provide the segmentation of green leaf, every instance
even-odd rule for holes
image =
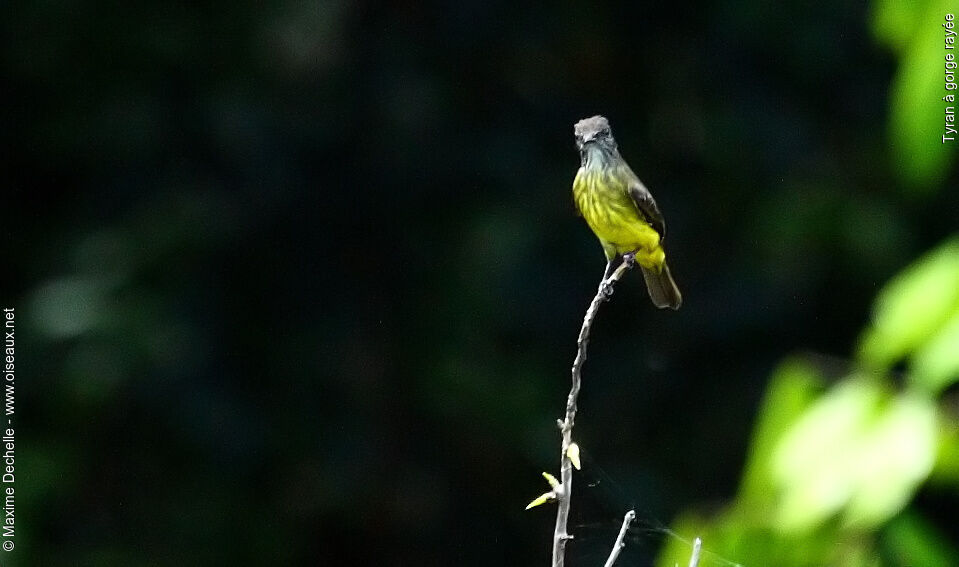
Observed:
[[[931,339],[947,322],[959,308],[959,237],[954,237],[918,260],[888,283],[881,292],[875,304],[873,322],[861,339],[859,349],[860,360],[870,366],[884,368],[901,359]]]
[[[892,521],[884,530],[881,541],[884,554],[890,556],[890,565],[907,565],[911,567],[939,567],[947,565],[959,565],[959,555],[949,544],[946,535],[937,532],[934,526],[915,513],[905,513]]]
[[[959,309],[956,309],[950,318],[929,341],[923,344],[913,356],[910,376],[913,382],[921,388],[934,394],[938,393],[959,379]]]
[[[955,420],[955,415],[947,416],[940,420],[937,459],[934,469],[929,482],[940,485],[950,485],[959,487],[959,420]]]
[[[902,509],[931,471],[935,460],[937,437],[935,405],[928,397],[917,394],[888,395],[878,382],[864,378],[850,378],[839,384],[812,406],[782,438],[773,455],[772,470],[775,487],[779,496],[776,524],[783,533],[808,531],[839,514],[847,526],[858,528],[874,528],[890,518]]]
[[[854,484],[854,492],[844,514],[845,523],[854,527],[873,528],[888,520],[905,507],[918,487],[931,473],[935,460],[937,440],[936,407],[931,399],[923,395],[907,393],[894,398],[863,438],[849,460],[850,470]]]
[[[899,34],[885,32],[894,43],[904,42],[899,67],[892,82],[889,127],[896,170],[903,182],[914,190],[927,191],[945,177],[955,152],[956,143],[943,143],[944,125],[944,51],[942,22],[947,11],[946,0],[930,0],[922,12],[901,11],[905,20],[902,29],[912,29],[911,37],[904,38]],[[884,29],[895,25],[891,22],[882,24]],[[917,25],[909,25],[914,18]]]
[[[783,436],[774,451],[771,465],[774,485],[779,497],[776,525],[782,532],[803,532],[814,528],[841,511],[852,496],[855,488],[850,455],[857,453],[863,431],[875,413],[881,399],[881,391],[877,384],[871,381],[861,379],[842,382],[817,401]]]
[[[780,438],[805,410],[819,395],[823,387],[823,380],[821,374],[813,365],[797,356],[786,360],[774,371],[759,413],[760,419],[755,430],[740,489],[740,498],[754,508],[762,507],[771,508],[772,482],[770,475],[772,454]]]
[[[897,52],[905,48],[914,34],[919,20],[929,2],[922,0],[916,0],[909,2],[904,2],[900,0],[879,0],[873,3],[873,9],[871,17],[871,27],[873,33],[879,41],[889,46]]]

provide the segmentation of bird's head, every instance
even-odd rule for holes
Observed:
[[[597,115],[592,117],[583,119],[576,123],[574,127],[574,132],[577,146],[585,163],[588,159],[589,155],[593,153],[592,149],[598,150],[598,154],[605,157],[614,155],[616,151],[616,143],[612,135],[608,120],[604,116]]]

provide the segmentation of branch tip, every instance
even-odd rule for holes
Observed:
[[[701,550],[702,542],[701,538],[697,537],[694,540],[692,552],[689,564],[689,567],[698,567]]]
[[[552,567],[565,567],[565,554],[566,542],[573,537],[567,533],[567,528],[572,489],[573,466],[579,471],[581,465],[578,445],[572,442],[572,431],[577,411],[577,401],[581,386],[581,370],[587,356],[587,350],[591,329],[601,305],[610,298],[615,284],[627,270],[633,267],[634,262],[625,261],[607,278],[602,279],[595,295],[586,311],[577,341],[577,349],[571,372],[571,386],[567,400],[565,418],[558,422],[562,437],[561,482],[553,486],[558,503],[556,521],[553,537]],[[622,545],[617,545],[611,557],[613,561]],[[620,538],[620,542],[625,533],[626,525]]]
[[[624,539],[630,524],[635,518],[635,510],[629,510],[625,515],[618,535],[615,541],[612,549],[604,567],[612,567],[625,545]]]

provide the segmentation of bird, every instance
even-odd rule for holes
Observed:
[[[635,261],[641,268],[652,303],[658,308],[678,310],[682,303],[682,296],[667,265],[663,243],[666,233],[665,221],[654,198],[620,154],[608,121],[604,116],[597,115],[579,121],[574,126],[574,133],[581,160],[572,188],[575,205],[601,244],[607,259],[604,281],[613,273],[616,259],[621,257],[626,261]]]

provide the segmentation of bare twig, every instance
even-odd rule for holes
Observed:
[[[572,485],[572,462],[568,454],[572,439],[572,431],[577,411],[577,400],[581,385],[581,370],[587,355],[587,347],[592,326],[601,304],[609,298],[615,284],[633,265],[633,261],[623,261],[620,265],[608,278],[602,281],[586,313],[577,342],[578,350],[571,371],[571,387],[568,397],[564,420],[558,422],[562,434],[561,457],[561,475],[559,487],[554,487],[555,496],[558,504],[556,521],[553,540],[552,567],[564,567],[566,542],[573,537],[567,531]]]
[[[698,567],[701,549],[702,543],[702,539],[698,537],[694,540],[692,553],[689,564],[689,567]]]
[[[635,518],[635,510],[630,510],[625,514],[620,531],[609,556],[603,567],[612,567],[620,554],[621,550],[625,547],[624,538],[630,524]]]

